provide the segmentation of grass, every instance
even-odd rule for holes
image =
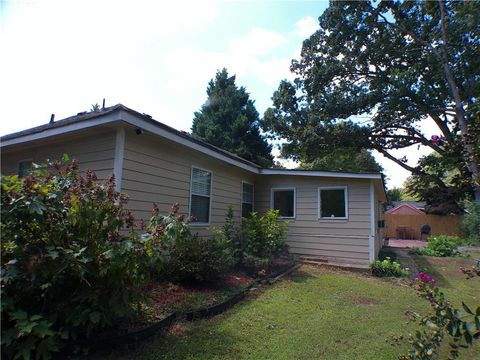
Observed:
[[[222,315],[206,320],[178,323],[167,332],[158,335],[132,352],[113,354],[112,359],[132,358],[139,359],[346,359],[395,359],[409,348],[407,343],[392,345],[391,336],[405,335],[419,327],[406,321],[405,311],[410,310],[425,314],[430,310],[427,301],[419,299],[403,280],[379,279],[359,274],[303,266],[300,271],[272,286],[257,289],[244,301]],[[440,258],[417,257],[420,267],[434,276],[449,298],[456,304],[464,300],[473,305],[480,304],[480,281],[476,279],[467,280],[457,269],[461,266],[470,266],[472,258]],[[479,346],[464,353],[460,360],[480,358]],[[475,259],[480,253],[472,255]]]
[[[389,345],[390,336],[402,335],[407,327],[404,311],[422,308],[427,310],[428,306],[405,285],[399,285],[398,281],[380,280],[361,275],[314,268],[305,266],[293,276],[271,287],[260,289],[248,299],[223,315],[208,320],[179,324],[169,332],[159,336],[130,356],[141,359],[313,359],[380,359],[393,359],[407,348]]]
[[[480,305],[480,278],[466,279],[466,276],[460,271],[460,267],[469,268],[475,263],[476,259],[480,259],[480,252],[469,252],[460,257],[448,257],[444,258],[414,255],[414,259],[418,267],[419,271],[424,271],[433,277],[438,283],[438,285],[444,293],[447,299],[457,308],[462,309],[462,301],[474,309]],[[477,340],[476,346],[464,352],[461,359],[480,359],[480,345]],[[448,354],[448,346],[442,347],[442,355],[446,358]]]

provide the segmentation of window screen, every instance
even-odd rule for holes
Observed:
[[[253,184],[243,183],[242,186],[242,217],[248,217],[249,215],[253,210]]]
[[[30,160],[25,160],[27,161],[23,161],[19,162],[18,167],[18,174],[19,178],[23,178],[30,174],[32,170],[33,164],[34,163]]]
[[[320,218],[347,218],[346,188],[339,188],[337,189],[320,189]]]
[[[281,217],[295,217],[295,193],[294,189],[273,189],[273,202],[272,206],[274,210],[279,210]]]
[[[210,217],[210,207],[211,185],[211,172],[203,170],[196,168],[192,168],[191,196],[190,203],[190,214],[193,218],[192,222],[203,223],[209,223]]]

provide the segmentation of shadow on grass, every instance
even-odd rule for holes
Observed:
[[[284,278],[284,280],[291,281],[297,283],[303,283],[311,279],[316,278],[315,276],[311,274],[307,271],[300,269],[298,269],[293,272]]]
[[[418,270],[427,273],[433,277],[437,281],[439,286],[447,288],[453,288],[452,284],[440,273],[436,270],[436,266],[430,262],[429,257],[425,256],[416,255],[412,255],[412,259],[413,258],[418,268]]]

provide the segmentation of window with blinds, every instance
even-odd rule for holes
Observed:
[[[193,218],[192,222],[197,223],[203,223],[208,224],[210,221],[210,208],[211,186],[212,175],[211,172],[197,168],[192,167],[191,185],[190,212],[190,216]]]
[[[253,185],[245,182],[243,182],[242,185],[242,217],[248,217],[253,210],[253,198],[254,190]]]

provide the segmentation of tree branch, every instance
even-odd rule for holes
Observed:
[[[394,162],[399,165],[413,174],[420,174],[421,172],[419,169],[412,167],[403,162],[396,158],[385,150],[381,148],[377,147],[378,148],[374,148],[378,151],[383,155]]]

